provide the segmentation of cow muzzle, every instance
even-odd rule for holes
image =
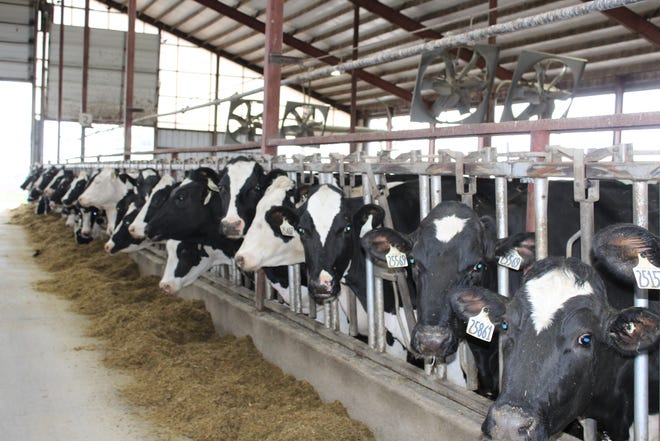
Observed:
[[[489,440],[531,441],[535,441],[548,438],[541,435],[538,429],[539,424],[536,418],[521,408],[508,405],[499,406],[495,405],[491,407],[487,417],[482,426],[482,431]]]
[[[222,228],[222,233],[229,238],[233,239],[237,239],[243,237],[243,229],[245,224],[242,219],[234,220],[228,220],[226,219],[221,222]]]
[[[175,293],[180,289],[174,281],[165,282],[167,281],[162,281],[159,283],[159,287],[163,290],[164,293],[171,295]]]
[[[453,332],[450,328],[446,327],[431,325],[425,325],[418,323],[413,330],[411,344],[413,351],[422,356],[427,357],[437,357],[442,359],[455,353],[457,349],[458,341]]]
[[[332,298],[336,296],[335,288],[333,282],[333,277],[327,271],[323,270],[320,274],[318,278],[310,282],[308,287],[309,291],[312,295],[316,301],[322,302]]]

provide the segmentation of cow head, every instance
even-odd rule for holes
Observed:
[[[86,187],[88,182],[88,176],[86,171],[81,171],[78,176],[71,183],[68,190],[62,198],[62,204],[68,207],[72,206],[76,203],[78,198],[82,193]]]
[[[125,173],[119,173],[115,168],[104,168],[90,179],[87,187],[82,194],[77,198],[81,206],[89,206],[93,205],[107,209],[114,206],[125,194],[130,188],[134,187],[135,180]]]
[[[145,238],[144,228],[147,224],[168,198],[173,188],[178,185],[170,174],[161,176],[157,184],[151,190],[148,195],[147,199],[132,223],[129,227],[129,233],[136,239],[141,239]]]
[[[231,260],[220,251],[204,245],[174,240],[167,240],[166,247],[168,256],[164,273],[159,284],[160,288],[167,294],[174,294],[184,287],[190,285],[199,277],[213,266],[225,263],[229,263]]]
[[[303,245],[308,275],[308,289],[317,301],[323,301],[336,297],[339,293],[341,280],[350,264],[354,247],[357,240],[353,233],[351,214],[347,203],[340,190],[334,186],[325,184],[311,191],[305,203],[297,209],[283,206],[271,208],[266,215],[266,219],[276,233],[282,230],[282,225],[290,225],[294,227]]]
[[[140,207],[133,202],[131,202],[128,207],[125,214],[121,220],[116,226],[111,236],[104,246],[105,251],[110,254],[113,254],[119,252],[130,252],[137,251],[151,244],[143,239],[145,238],[137,239],[131,236],[128,230],[137,215],[140,211]]]
[[[35,163],[31,168],[30,172],[26,178],[20,186],[21,190],[26,190],[36,181],[43,171],[43,167],[40,163]]]
[[[65,170],[62,176],[60,177],[58,182],[54,189],[49,196],[52,204],[56,204],[61,205],[63,197],[69,190],[72,182],[74,178],[73,172],[69,170]]]
[[[263,196],[257,205],[253,222],[244,237],[243,242],[235,257],[237,265],[246,271],[253,271],[261,268],[300,263],[304,261],[304,251],[298,232],[291,226],[290,228],[274,227],[266,220],[267,214],[273,207],[284,206],[291,209],[295,209],[294,202],[295,182],[285,176],[278,176],[266,190]]]
[[[140,170],[136,179],[136,184],[137,192],[144,201],[158,183],[160,181],[160,177],[158,173],[155,169],[151,168],[147,168]]]
[[[418,355],[443,359],[456,351],[459,339],[464,334],[457,331],[455,318],[446,306],[448,292],[456,287],[481,285],[494,275],[494,271],[488,269],[493,263],[495,255],[504,253],[504,248],[498,248],[492,218],[480,217],[466,205],[452,200],[437,205],[410,236],[385,228],[374,230],[366,234],[362,240],[362,245],[377,263],[386,263],[389,255],[406,260],[411,269],[417,292],[417,323],[412,332],[411,347]],[[515,247],[526,241],[533,245],[529,235],[524,234],[511,241],[501,241],[508,247]],[[531,263],[534,256],[528,249],[524,251]]]
[[[459,288],[450,294],[449,304],[453,312],[464,320],[485,313],[499,334],[503,352],[504,364],[501,393],[489,412],[481,429],[488,438],[500,440],[545,440],[557,433],[578,417],[603,417],[596,409],[606,401],[610,415],[599,423],[599,429],[605,430],[615,439],[625,439],[632,419],[631,395],[627,395],[626,382],[621,371],[622,364],[630,362],[634,354],[657,345],[660,338],[660,317],[647,309],[633,307],[618,311],[611,308],[608,302],[603,281],[593,268],[574,258],[567,259],[552,257],[536,262],[526,275],[523,285],[511,300],[484,289],[474,288]]]
[[[146,226],[145,231],[146,235],[152,240],[174,239],[179,240],[188,240],[193,236],[205,236],[211,234],[218,235],[218,226],[222,211],[219,185],[220,177],[213,169],[201,167],[193,171],[175,188],[171,191],[167,199]]]
[[[242,238],[249,228],[254,218],[257,204],[263,195],[266,188],[274,177],[284,172],[277,170],[266,175],[260,164],[244,157],[238,157],[231,160],[227,165],[219,185],[223,202],[224,213],[221,220],[221,233],[231,239]]]

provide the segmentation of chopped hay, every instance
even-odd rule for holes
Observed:
[[[157,277],[141,277],[136,264],[125,254],[109,256],[105,253],[101,241],[78,246],[59,215],[36,216],[27,205],[11,211],[11,223],[25,226],[35,252],[35,260],[50,274],[49,278],[35,283],[36,288],[70,300],[74,310],[91,318],[89,334],[103,340],[102,347],[80,347],[75,350],[103,350],[105,364],[131,374],[132,381],[122,389],[122,395],[131,403],[145,408],[147,416],[157,424],[174,434],[201,441],[248,440],[286,441],[373,440],[373,436],[363,424],[350,419],[341,403],[324,404],[308,382],[297,381],[266,361],[256,349],[249,337],[239,338],[216,335],[209,315],[201,301],[189,301],[163,295],[158,288]]]

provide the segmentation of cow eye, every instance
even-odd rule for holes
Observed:
[[[577,341],[579,345],[587,347],[589,347],[591,343],[592,339],[592,335],[590,333],[586,333],[579,336]]]
[[[350,232],[352,228],[351,225],[347,225],[344,229],[344,232],[348,233],[349,232]]]
[[[306,230],[302,227],[298,227],[297,230],[300,235],[304,235],[305,231]]]
[[[483,263],[479,262],[474,266],[472,270],[475,272],[479,272],[483,270],[485,268]]]
[[[501,325],[500,325],[502,330],[505,331],[507,331],[509,329],[509,325],[508,322],[504,321],[502,321]]]

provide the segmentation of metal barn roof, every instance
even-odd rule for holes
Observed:
[[[357,34],[359,58],[375,55],[385,50],[401,48],[469,30],[579,4],[579,0],[489,0],[407,0],[287,0],[284,5],[284,55],[295,61],[282,66],[283,79],[319,67],[352,60],[354,38]],[[510,79],[523,50],[543,51],[557,55],[584,58],[587,62],[578,95],[610,91],[622,86],[627,90],[660,86],[660,3],[656,0],[646,0],[626,6],[498,36],[492,43],[500,48],[495,84]],[[259,72],[263,71],[266,0],[137,0],[138,18]],[[384,114],[389,107],[399,113],[409,112],[420,56],[414,56],[366,68],[358,75],[356,104],[359,114]],[[323,77],[301,86],[309,88],[314,97],[345,110],[351,106],[351,83],[349,75]],[[126,11],[127,1],[99,0],[111,7]]]

